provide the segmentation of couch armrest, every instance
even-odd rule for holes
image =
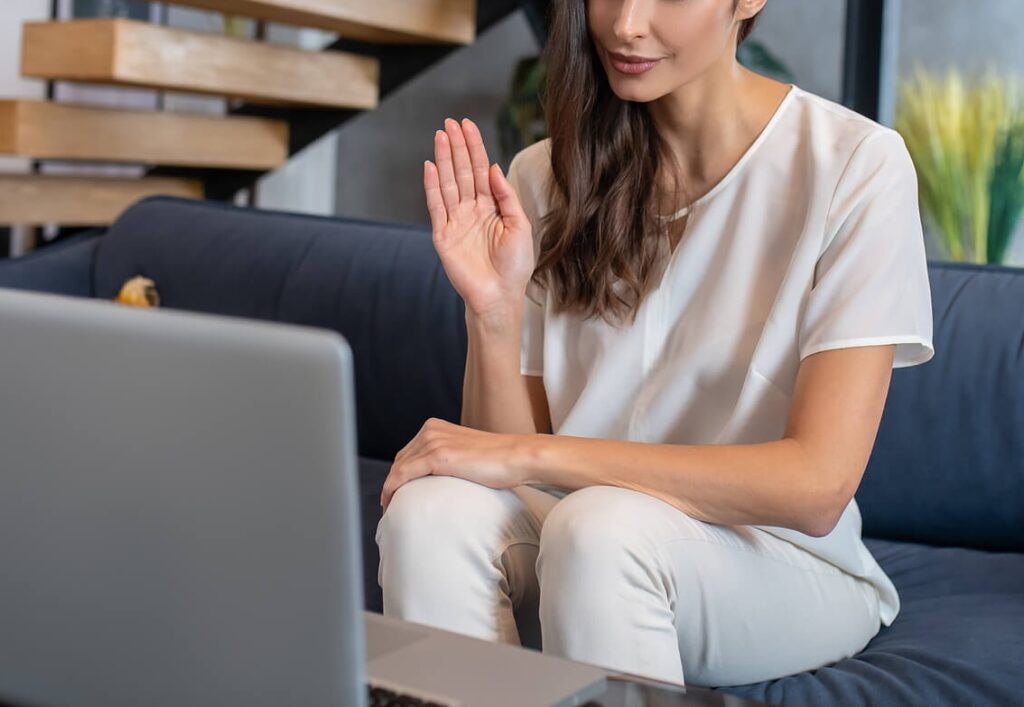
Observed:
[[[75,296],[94,297],[93,275],[94,259],[102,230],[91,230],[73,236],[64,241],[16,258],[0,259],[0,287],[38,291]]]

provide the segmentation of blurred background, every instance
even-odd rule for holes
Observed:
[[[6,0],[0,4],[0,98],[215,116],[265,115],[286,120],[293,131],[285,161],[271,169],[218,171],[109,160],[43,158],[4,148],[15,141],[3,135],[10,129],[0,118],[0,172],[12,179],[20,175],[77,175],[128,179],[160,174],[198,179],[206,196],[258,207],[401,222],[429,223],[422,187],[422,161],[432,158],[432,135],[446,117],[470,117],[482,127],[491,159],[506,166],[516,151],[546,134],[536,97],[545,75],[538,56],[544,40],[546,1],[477,3],[478,32],[471,40],[442,43],[425,53],[420,42],[378,45],[320,27],[233,16],[187,5],[217,5],[213,2],[151,3],[122,0]],[[758,27],[739,56],[745,64],[859,111],[903,133],[918,170],[929,257],[1006,265],[1024,265],[1024,235],[1020,216],[1024,203],[1024,106],[1020,84],[1024,71],[1024,9],[1019,0],[769,0]],[[373,109],[341,111],[316,107],[256,109],[255,101],[176,90],[25,76],[21,64],[23,24],[88,17],[118,17],[193,32],[315,52],[343,50],[371,53],[381,60],[381,94]],[[0,202],[0,256],[15,256],[102,223],[12,223]]]

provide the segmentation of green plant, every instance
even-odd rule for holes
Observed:
[[[1004,132],[1003,138],[998,150],[990,187],[992,195],[989,222],[989,236],[987,242],[987,257],[989,262],[998,263],[1005,263],[1011,239],[1024,211],[1024,114],[1019,114]]]
[[[1024,107],[1018,82],[1000,76],[990,67],[980,74],[967,77],[955,69],[949,69],[943,79],[935,78],[919,65],[900,84],[895,127],[903,136],[917,171],[922,213],[933,239],[948,259],[984,263],[1002,263],[1024,206]]]
[[[517,63],[513,74],[509,96],[499,111],[497,118],[500,150],[507,163],[520,150],[547,137],[547,131],[540,99],[540,94],[546,75],[546,65],[539,56],[524,57]]]

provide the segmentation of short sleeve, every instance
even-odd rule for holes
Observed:
[[[924,363],[933,357],[931,293],[919,204],[917,173],[902,136],[893,129],[884,129],[865,137],[854,151],[836,187],[826,221],[827,232],[834,234],[820,253],[814,269],[814,278],[799,325],[799,359],[821,351],[847,347],[896,344],[893,369]]]
[[[527,285],[524,301],[521,332],[520,367],[521,374],[527,375],[542,376],[543,368],[544,318],[545,314],[546,291],[532,280]],[[535,149],[531,146],[521,151],[514,156],[509,166],[507,179],[519,197],[521,204],[531,223],[534,239],[534,251],[535,259],[539,251],[539,225],[537,196],[535,191],[536,185],[527,181],[532,178],[528,170],[524,169],[524,161],[532,156],[525,151]]]

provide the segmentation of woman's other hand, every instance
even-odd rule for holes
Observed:
[[[497,164],[490,165],[479,128],[467,117],[461,124],[448,117],[444,130],[438,130],[434,137],[435,162],[424,161],[424,184],[433,233],[433,243],[452,284],[462,297],[469,312],[481,318],[505,310],[521,301],[535,265],[531,224],[524,212],[517,196]]]
[[[532,458],[536,435],[499,434],[458,425],[439,418],[429,418],[414,438],[398,452],[383,485],[380,502],[385,512],[395,491],[409,481],[427,475],[457,476],[492,488],[511,488],[527,482],[528,459]]]

